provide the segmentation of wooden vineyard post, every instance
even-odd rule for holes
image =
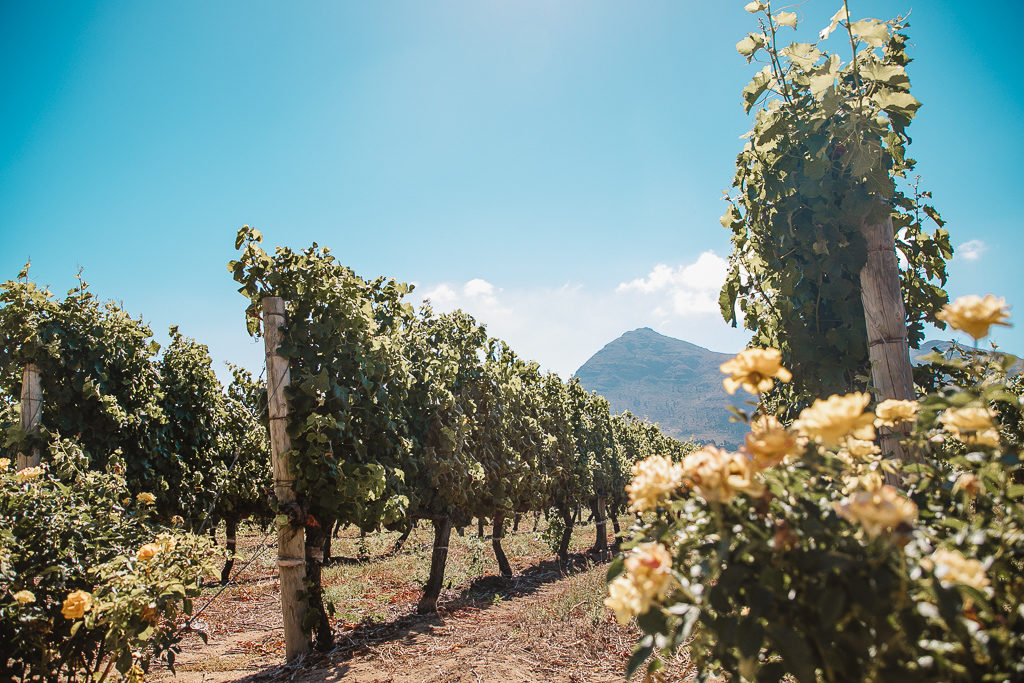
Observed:
[[[290,383],[290,373],[288,361],[277,354],[282,340],[281,327],[286,323],[285,304],[281,297],[266,296],[262,300],[266,363],[268,408],[275,493],[280,510],[279,517],[295,504],[294,479],[289,466],[290,437],[286,434],[288,409],[284,390]],[[310,650],[310,638],[302,627],[307,605],[304,597],[306,572],[304,526],[289,521],[278,521],[278,566],[287,661],[292,661]]]
[[[21,429],[27,434],[34,432],[41,420],[42,401],[41,378],[39,367],[32,363],[25,365],[20,402],[21,407],[20,424]],[[38,447],[33,447],[30,453],[18,453],[16,467],[19,470],[29,467],[40,466],[40,453]]]
[[[862,229],[867,248],[867,260],[860,274],[862,303],[864,308],[872,381],[878,400],[893,399],[912,400],[916,398],[913,381],[906,324],[906,312],[900,283],[891,216],[887,216],[883,221],[876,223],[864,222]],[[902,461],[908,457],[899,441],[899,435],[884,427],[880,432],[880,445],[882,452]]]

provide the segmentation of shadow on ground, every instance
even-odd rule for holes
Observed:
[[[534,593],[547,584],[592,568],[596,562],[607,561],[608,556],[601,557],[590,552],[570,554],[567,564],[563,566],[555,560],[542,561],[509,578],[491,575],[478,578],[449,600],[439,602],[437,613],[424,615],[409,614],[390,621],[362,621],[353,629],[334,632],[335,646],[330,652],[313,652],[298,663],[266,669],[238,681],[250,683],[299,678],[303,681],[333,681],[343,679],[349,669],[347,661],[375,646],[387,643],[410,643],[419,635],[432,635],[436,628],[446,625],[445,619],[468,609],[486,610],[496,603],[523,597]]]

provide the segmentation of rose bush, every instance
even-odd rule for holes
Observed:
[[[625,554],[610,566],[608,604],[621,620],[633,616],[644,633],[629,664],[629,674],[645,663],[652,674],[672,652],[687,642],[701,679],[722,670],[735,679],[776,681],[788,675],[800,681],[894,681],[1021,680],[1024,675],[1024,493],[1019,450],[1020,382],[1005,379],[1012,360],[977,353],[949,359],[937,353],[929,358],[945,376],[961,379],[913,402],[883,402],[871,411],[869,395],[854,393],[815,401],[787,428],[759,402],[744,450],[730,453],[707,447],[687,457],[678,471],[653,458],[636,466],[630,492],[638,509],[651,510],[623,544]],[[902,444],[911,457],[903,466],[881,453],[873,441],[878,430],[913,425]],[[976,319],[965,318],[964,326],[976,330]],[[652,583],[651,570],[668,577]],[[959,330],[957,315],[944,318]],[[887,473],[899,486],[885,485]]]
[[[176,616],[189,613],[201,579],[217,554],[208,539],[166,530],[152,522],[149,496],[132,497],[121,473],[125,468],[116,455],[109,458],[107,472],[90,471],[83,451],[71,441],[59,440],[52,443],[42,465],[31,477],[15,472],[8,458],[0,459],[0,479],[0,679],[72,680],[86,674],[96,681],[118,676],[134,677],[147,670],[154,655],[172,663],[180,635]]]

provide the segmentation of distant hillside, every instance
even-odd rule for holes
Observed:
[[[649,328],[642,328],[625,333],[592,356],[575,374],[586,389],[596,391],[609,401],[614,412],[629,411],[659,424],[665,433],[682,440],[693,439],[699,443],[711,443],[735,449],[741,444],[746,431],[743,425],[729,421],[730,414],[724,407],[729,404],[749,410],[743,403],[753,398],[740,389],[732,398],[723,390],[719,366],[734,355],[714,352],[687,342],[660,334]],[[936,350],[945,353],[953,346],[950,341],[927,341],[917,350],[911,349],[912,362],[919,363],[919,357]],[[1018,361],[1012,370],[1019,373],[1024,367],[1024,361]]]
[[[732,398],[723,390],[719,365],[732,358],[734,354],[717,353],[684,341],[662,335],[647,327],[628,332],[605,346],[586,362],[575,374],[586,389],[596,391],[608,400],[614,412],[629,411],[659,424],[665,433],[683,440],[692,438],[699,443],[710,443],[735,448],[741,444],[746,430],[741,424],[730,422],[726,404],[744,407],[743,402],[752,399],[741,390]]]
[[[910,349],[911,359],[914,364],[921,364],[920,357],[937,351],[944,354],[948,354],[953,346],[953,342],[949,341],[935,340],[930,340],[922,343],[920,349]],[[1011,376],[1021,373],[1024,369],[1024,361],[1017,356],[1000,351],[993,351],[989,348],[981,348],[978,350],[986,354],[991,354],[1013,358],[1015,362],[1011,367],[1009,373]],[[972,347],[961,344],[961,349],[971,351]]]

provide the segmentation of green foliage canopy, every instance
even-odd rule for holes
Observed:
[[[791,388],[803,398],[832,393],[863,383],[868,367],[867,345],[859,277],[867,255],[860,229],[864,221],[879,222],[891,216],[900,263],[910,345],[916,348],[923,339],[923,323],[938,323],[934,316],[945,302],[946,261],[953,252],[943,221],[916,180],[910,178],[916,162],[907,155],[907,128],[921,105],[909,91],[906,21],[849,20],[844,5],[816,41],[782,44],[788,31],[797,29],[797,16],[791,12],[773,13],[770,2],[750,2],[746,9],[759,15],[760,30],[745,37],[736,48],[747,59],[767,62],[742,92],[745,111],[755,110],[754,124],[737,159],[730,204],[721,224],[732,232],[729,275],[719,297],[723,318],[735,326],[740,319],[753,334],[753,345],[781,349],[785,362],[799,379]],[[849,39],[850,61],[826,50],[822,43],[833,32]],[[931,233],[925,229],[926,219],[937,225]]]

